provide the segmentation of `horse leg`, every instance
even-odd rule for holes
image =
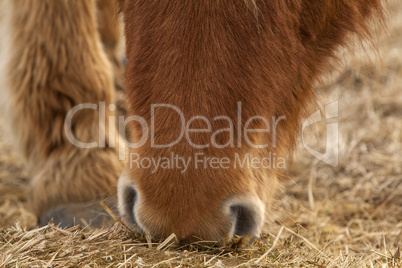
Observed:
[[[118,158],[118,147],[119,137],[111,123],[110,127],[107,119],[114,114],[114,92],[113,69],[103,49],[98,31],[96,16],[96,0],[57,0],[2,0],[0,4],[4,13],[2,19],[2,64],[4,69],[1,89],[8,122],[18,151],[25,162],[32,177],[29,198],[32,209],[40,219],[51,217],[48,212],[67,206],[94,202],[115,195],[117,179],[122,169],[122,164]],[[69,221],[62,217],[60,221]],[[69,215],[74,216],[74,210]]]

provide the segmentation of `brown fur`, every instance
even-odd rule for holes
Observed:
[[[126,44],[127,48],[126,86],[132,107],[131,113],[150,120],[150,104],[167,103],[179,107],[184,113],[187,120],[193,115],[202,115],[210,119],[221,114],[236,119],[236,103],[242,101],[244,119],[257,115],[267,118],[285,115],[287,119],[278,125],[278,147],[263,149],[249,148],[245,143],[240,147],[222,149],[210,148],[199,150],[193,148],[183,140],[173,148],[161,149],[151,148],[149,141],[146,145],[133,151],[144,157],[170,156],[171,151],[188,158],[201,151],[207,156],[228,157],[233,159],[235,153],[242,155],[249,153],[253,156],[267,155],[270,151],[282,156],[293,149],[301,118],[305,114],[307,105],[314,101],[313,85],[338,47],[344,44],[348,33],[355,33],[361,36],[367,35],[367,21],[374,12],[381,14],[381,0],[353,0],[349,1],[333,0],[256,1],[210,0],[184,1],[137,0],[124,2]],[[151,234],[164,237],[174,232],[180,237],[200,236],[209,239],[223,238],[229,229],[229,218],[222,211],[222,201],[234,196],[251,195],[258,196],[264,203],[269,204],[277,185],[278,170],[220,169],[191,169],[183,174],[177,169],[159,171],[153,174],[147,169],[130,169],[131,179],[138,189],[141,199],[137,212],[138,219]],[[155,135],[157,143],[168,143],[178,136],[180,123],[175,112],[167,110],[157,116]],[[255,141],[269,140],[271,136],[252,133],[251,139]],[[197,134],[194,138],[200,144],[208,143],[209,135]],[[213,131],[227,127],[221,120],[212,124]],[[139,125],[133,125],[134,131],[140,132]],[[224,143],[227,138],[222,135],[220,140]],[[260,128],[256,122],[251,128]],[[193,127],[206,127],[195,123]]]
[[[82,103],[97,103],[104,100],[107,105],[114,102],[114,89],[112,68],[102,48],[96,22],[95,9],[95,0],[82,1],[78,0],[45,1],[27,0],[8,1],[9,30],[12,34],[10,42],[12,48],[6,74],[6,85],[9,119],[12,123],[12,132],[22,157],[27,163],[32,180],[31,184],[30,203],[35,213],[41,215],[51,208],[72,203],[81,203],[100,199],[115,193],[117,179],[123,166],[118,160],[116,150],[112,148],[96,149],[80,149],[71,144],[66,138],[64,130],[64,121],[67,113],[75,106]],[[74,136],[82,142],[98,141],[98,111],[86,110],[76,114],[73,120]],[[105,39],[117,39],[113,36],[109,38],[105,35]],[[106,123],[106,136],[109,128]],[[114,114],[110,112],[106,116]]]
[[[122,25],[120,18],[118,0],[96,0],[97,8],[97,14],[98,28],[104,49],[113,68],[114,82],[116,90],[116,103],[119,115],[127,115],[128,104],[123,87],[123,76],[124,68],[122,62],[122,57],[123,57],[121,49]]]
[[[163,103],[175,105],[183,111],[187,120],[194,115],[202,115],[211,120],[213,131],[228,127],[223,121],[212,121],[212,117],[225,115],[234,120],[237,116],[237,102],[242,102],[243,126],[248,118],[257,115],[267,118],[286,116],[286,120],[278,124],[277,145],[270,144],[269,148],[257,149],[248,146],[242,137],[242,145],[221,149],[210,147],[202,150],[193,148],[183,140],[172,148],[162,149],[151,148],[149,141],[142,147],[133,151],[144,157],[170,156],[171,151],[184,157],[193,157],[195,153],[202,152],[207,156],[228,157],[233,160],[235,153],[240,155],[265,156],[270,152],[280,157],[292,151],[300,126],[300,121],[310,103],[314,101],[313,85],[338,47],[345,44],[347,35],[351,32],[363,37],[367,34],[367,21],[375,13],[381,15],[381,0],[291,0],[268,1],[262,0],[191,0],[187,1],[135,0],[127,1],[119,0],[124,15],[127,52],[126,86],[131,106],[131,113],[143,117],[149,122],[151,104]],[[121,166],[114,148],[94,149],[78,149],[67,140],[63,130],[65,115],[75,105],[85,103],[114,102],[113,72],[118,81],[121,67],[116,53],[118,34],[117,16],[112,14],[116,4],[107,0],[98,1],[100,25],[96,27],[95,0],[0,0],[8,5],[10,53],[6,65],[5,93],[7,97],[8,116],[20,153],[26,161],[33,179],[30,199],[34,210],[39,216],[57,206],[100,199],[114,192]],[[197,169],[191,166],[183,175],[178,169],[160,170],[153,174],[148,169],[133,169],[129,171],[130,182],[136,185],[141,198],[137,213],[140,222],[151,235],[162,237],[174,232],[181,238],[198,236],[209,239],[220,239],[229,233],[231,219],[222,210],[223,203],[231,198],[255,196],[268,206],[278,186],[278,169]],[[98,111],[85,110],[76,115],[73,122],[77,140],[89,142],[98,140]],[[155,139],[159,143],[167,143],[177,136],[180,123],[175,112],[165,111],[156,115]],[[252,133],[249,138],[256,144],[271,140],[271,135]],[[209,135],[193,134],[191,139],[199,144],[209,143]],[[216,139],[223,145],[229,136],[222,134]],[[139,125],[132,125],[134,135],[140,136]],[[261,128],[261,122],[254,121],[250,128]],[[195,121],[192,128],[205,127],[200,121]],[[105,124],[106,137],[110,127]],[[235,138],[241,129],[235,128]],[[101,38],[107,53],[102,49]]]

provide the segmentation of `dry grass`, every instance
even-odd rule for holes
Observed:
[[[300,143],[292,168],[287,175],[290,179],[284,181],[284,191],[277,199],[269,218],[267,229],[262,238],[244,249],[236,249],[236,243],[223,249],[212,242],[207,242],[171,247],[158,244],[148,245],[117,223],[109,229],[93,230],[76,227],[66,230],[50,225],[45,228],[35,229],[35,218],[27,211],[26,197],[28,174],[23,174],[23,166],[12,152],[4,135],[0,134],[0,267],[192,267],[277,267],[402,267],[400,247],[402,247],[402,30],[402,4],[400,0],[394,0],[391,6],[389,37],[381,37],[378,44],[380,57],[368,62],[366,53],[353,53],[343,63],[341,70],[335,71],[320,90],[326,103],[339,99],[340,159],[339,165],[334,168],[317,160],[306,151]],[[317,128],[317,143],[314,136],[309,139],[309,146],[323,149],[325,126]]]

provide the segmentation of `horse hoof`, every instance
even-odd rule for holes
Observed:
[[[57,207],[46,212],[46,213],[39,217],[39,226],[46,226],[50,221],[63,228],[69,228],[78,225],[85,227],[96,228],[110,227],[114,222],[113,217],[107,212],[105,210],[100,203],[88,203],[84,204],[76,204],[61,206]],[[105,201],[105,203],[115,215],[118,215],[117,205],[117,201]]]

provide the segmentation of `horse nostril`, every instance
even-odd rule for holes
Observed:
[[[137,200],[137,192],[134,188],[130,187],[126,187],[123,191],[122,195],[123,199],[122,203],[124,215],[128,221],[132,223],[136,223],[134,208]]]
[[[243,236],[251,234],[255,228],[257,224],[254,213],[247,208],[239,205],[235,205],[230,207],[231,214],[233,215],[235,219],[234,228],[234,235]]]
[[[120,215],[127,224],[132,224],[136,226],[135,230],[139,232],[144,232],[140,226],[138,220],[136,216],[136,209],[140,202],[140,195],[132,181],[129,178],[126,172],[124,172],[119,179],[118,184],[118,207]]]
[[[233,227],[232,232],[233,236],[243,236],[250,235],[254,237],[259,237],[264,220],[264,213],[265,209],[263,204],[258,198],[250,197],[246,197],[242,198],[233,198],[227,203],[228,213],[233,220]]]

